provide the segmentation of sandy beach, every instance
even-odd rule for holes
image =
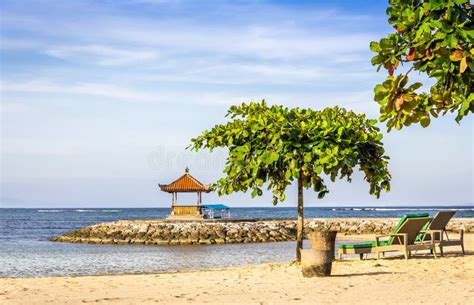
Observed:
[[[85,303],[122,304],[174,303],[243,304],[324,304],[343,303],[376,304],[382,302],[390,304],[474,304],[474,234],[467,234],[465,242],[467,253],[461,257],[459,250],[455,247],[447,251],[446,255],[436,260],[422,253],[407,261],[397,256],[377,261],[374,257],[361,261],[355,258],[333,262],[333,276],[325,278],[303,278],[299,267],[290,263],[284,264],[269,264],[242,268],[155,274],[67,277],[22,278],[18,279],[0,279],[0,304],[81,304]],[[352,236],[353,239],[367,239],[371,236]]]

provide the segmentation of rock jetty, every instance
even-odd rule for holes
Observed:
[[[180,221],[154,220],[123,220],[93,225],[52,238],[53,241],[78,243],[113,244],[135,244],[168,245],[213,244],[287,241],[296,240],[296,221],[287,219],[274,220],[231,220],[209,221],[190,221],[186,222]],[[327,218],[323,219],[305,219],[305,232],[312,230],[334,230],[344,235],[359,234],[385,234],[390,233],[399,220],[394,218],[373,218],[369,219],[347,218]],[[456,233],[463,229],[465,233],[474,233],[474,218],[457,218],[450,221],[448,228]]]

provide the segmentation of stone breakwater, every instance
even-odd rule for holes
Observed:
[[[150,220],[121,220],[113,222],[98,224],[80,229],[50,239],[54,241],[80,243],[111,244],[133,244],[178,245],[201,244],[246,243],[257,242],[291,241],[296,239],[296,220],[269,220],[193,221],[186,222],[182,221]],[[396,225],[399,219],[384,218],[359,219],[355,218],[330,218],[326,219],[305,219],[305,233],[314,230],[322,231],[335,230],[344,235],[359,234],[389,234]],[[466,233],[474,233],[474,218],[458,218],[450,221],[447,229],[456,232],[462,230]]]

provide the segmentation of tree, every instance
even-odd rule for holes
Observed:
[[[264,102],[245,104],[238,106],[231,106],[227,114],[231,119],[228,123],[214,126],[211,130],[204,131],[200,136],[191,140],[190,148],[197,151],[206,148],[211,151],[216,148],[229,148],[229,153],[224,171],[226,176],[220,179],[212,187],[218,190],[219,195],[251,191],[253,197],[262,195],[264,186],[273,193],[273,204],[284,201],[286,188],[296,179],[298,190],[298,199],[297,242],[296,257],[299,262],[303,236],[303,188],[311,188],[318,193],[318,198],[323,198],[329,191],[323,179],[323,174],[328,176],[333,182],[338,177],[351,181],[351,176],[356,166],[365,174],[365,180],[370,184],[370,193],[378,197],[382,190],[389,191],[391,177],[387,168],[389,158],[385,154],[379,130],[375,125],[378,120],[367,120],[365,116],[337,107],[317,111],[297,108],[289,109],[282,106],[269,106]]]
[[[377,42],[371,42],[370,47],[373,52],[378,53],[372,59],[372,64],[378,66],[378,70],[383,67],[388,73],[387,80],[375,87],[375,101],[380,104],[380,121],[386,121],[389,132],[393,127],[400,129],[413,123],[419,123],[426,128],[430,123],[431,117],[437,117],[440,113],[444,114],[457,111],[457,122],[470,113],[474,112],[474,47],[473,42],[474,38],[473,7],[468,0],[390,0],[387,11],[389,24],[395,28],[395,32]],[[428,92],[415,92],[423,85],[419,82],[408,85],[408,74],[413,71],[419,71],[435,81]],[[394,71],[405,64],[411,66],[406,74],[394,76]]]

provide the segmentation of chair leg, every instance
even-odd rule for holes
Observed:
[[[359,256],[360,256],[360,260],[364,259],[363,258],[363,253],[360,253]]]
[[[437,259],[436,246],[433,246],[432,251],[432,253],[435,259]]]
[[[404,254],[405,260],[408,260],[409,256],[409,252],[408,251],[404,251]]]
[[[380,258],[380,252],[378,251],[376,252],[377,256],[377,260],[381,259]]]
[[[463,256],[465,253],[464,245],[462,242],[461,247]]]
[[[443,247],[442,245],[439,246],[440,250],[440,256],[443,257],[444,256]]]

